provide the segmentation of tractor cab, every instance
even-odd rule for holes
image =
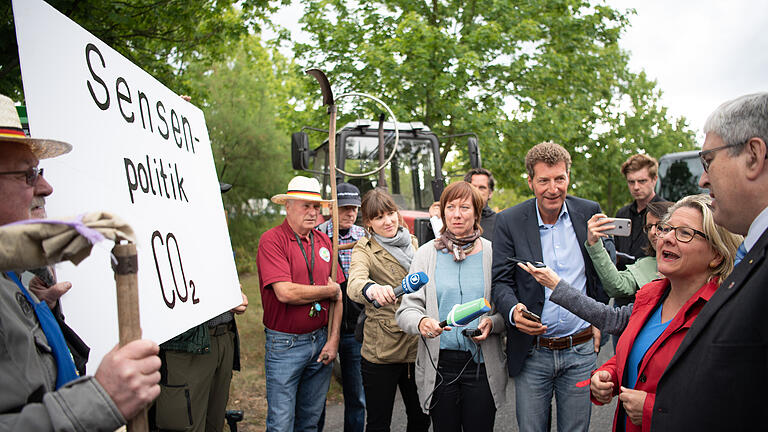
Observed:
[[[399,123],[358,120],[345,125],[336,133],[337,155],[336,166],[348,174],[336,173],[338,182],[348,182],[358,187],[362,195],[376,187],[385,187],[394,199],[411,233],[417,236],[421,245],[433,237],[429,223],[428,208],[434,201],[438,200],[444,186],[444,179],[440,154],[440,141],[437,135],[421,122]],[[314,174],[320,181],[325,199],[330,199],[329,157],[327,131],[306,127],[292,136],[292,168]],[[462,134],[469,136],[468,144],[472,167],[481,165],[476,136],[472,134]],[[323,139],[321,144],[311,150],[307,130],[317,132],[317,137]],[[394,153],[395,127],[399,134],[399,143]],[[379,173],[370,172],[381,166],[385,166]],[[355,175],[360,173],[371,173],[363,176]]]

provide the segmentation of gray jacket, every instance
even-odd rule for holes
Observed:
[[[30,305],[15,283],[0,275],[0,431],[113,431],[125,423],[125,419],[104,389],[93,377],[82,377],[55,391],[56,365],[46,338]],[[31,278],[26,274],[22,281],[27,281]]]
[[[619,307],[615,307],[604,304],[583,294],[574,288],[562,278],[556,286],[552,293],[549,300],[561,306],[577,316],[593,325],[603,332],[616,335],[620,335],[626,327],[633,309],[633,303]]]
[[[403,296],[401,305],[396,314],[397,325],[407,333],[419,335],[418,325],[422,318],[429,317],[439,319],[437,298],[434,280],[437,252],[433,240],[420,247],[415,254],[409,273],[424,271],[427,275],[430,281],[418,291]],[[485,341],[480,343],[490,387],[496,408],[499,409],[506,402],[506,389],[508,378],[505,368],[506,357],[502,342],[501,335],[505,330],[504,319],[494,308],[489,316],[493,324],[492,332]],[[427,413],[429,398],[435,388],[436,370],[434,366],[438,366],[440,347],[440,336],[426,340],[426,348],[424,342],[420,337],[415,367],[416,383],[422,408]],[[492,245],[490,241],[481,238],[483,248],[482,253],[483,272],[485,281],[485,298],[490,300],[491,290]],[[427,352],[427,346],[431,355],[431,361]]]

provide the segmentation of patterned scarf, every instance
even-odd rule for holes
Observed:
[[[454,262],[462,261],[466,258],[466,254],[474,248],[475,240],[481,236],[481,232],[478,230],[473,231],[470,235],[458,238],[453,233],[446,229],[445,229],[440,238],[436,239],[434,243],[436,249],[441,250],[445,252],[452,251],[454,256]]]

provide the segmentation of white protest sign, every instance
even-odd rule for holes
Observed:
[[[106,211],[118,215],[135,229],[138,252],[140,309],[143,337],[160,343],[241,303],[240,290],[203,112],[181,98],[134,64],[41,0],[13,1],[13,7],[31,136],[62,140],[74,145],[70,154],[40,162],[55,192],[47,199],[48,218],[59,219],[92,211]],[[59,281],[71,281],[74,287],[61,299],[67,321],[92,348],[88,371],[94,372],[103,355],[118,342],[115,283],[109,255],[112,245],[105,242],[94,247],[92,255],[77,267],[64,263],[57,267]]]

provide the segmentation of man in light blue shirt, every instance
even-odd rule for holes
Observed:
[[[554,143],[542,143],[533,147],[525,157],[529,186],[536,197],[497,214],[494,234],[492,298],[497,310],[507,317],[507,348],[508,370],[515,383],[517,421],[521,431],[548,431],[552,396],[556,398],[558,431],[588,431],[591,411],[588,387],[576,387],[575,383],[588,379],[596,366],[596,353],[599,346],[599,332],[584,321],[548,300],[550,292],[508,258],[513,257],[526,261],[540,261],[552,268],[565,280],[586,295],[606,303],[608,299],[584,247],[587,234],[587,219],[602,211],[597,203],[567,195],[571,158],[566,149]],[[525,318],[522,314],[523,309],[540,315],[542,324]],[[616,256],[613,241],[609,239],[604,242],[609,254]]]
[[[580,253],[579,243],[567,210],[567,206],[564,202],[562,208],[555,224],[544,224],[537,206],[537,214],[539,225],[539,234],[541,241],[543,262],[583,294],[586,295],[586,276],[584,270],[584,259]],[[587,328],[589,324],[559,305],[549,301],[553,290],[545,290],[545,301],[541,316],[542,322],[547,328],[543,336],[550,338],[565,337],[578,332]]]

